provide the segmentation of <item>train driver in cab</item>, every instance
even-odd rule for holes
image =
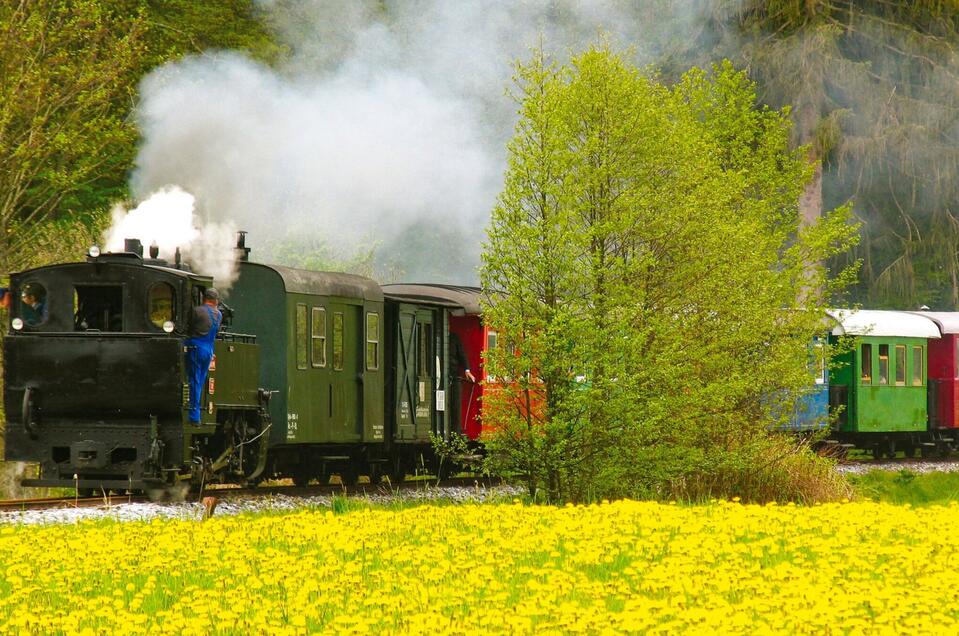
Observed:
[[[21,297],[23,307],[21,309],[25,322],[29,325],[36,325],[42,323],[46,318],[46,306],[44,290],[37,285],[27,285],[22,292]]]
[[[210,287],[203,291],[203,304],[193,308],[193,312],[190,316],[189,336],[185,343],[187,349],[186,360],[190,391],[189,420],[192,425],[201,425],[201,396],[213,354],[215,340],[222,318],[221,313],[218,309],[219,293],[215,288]]]

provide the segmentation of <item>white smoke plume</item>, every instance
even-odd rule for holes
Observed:
[[[143,243],[145,251],[155,244],[159,250],[159,258],[173,262],[177,248],[181,249],[181,256],[196,272],[214,276],[215,285],[225,290],[229,288],[235,281],[238,272],[236,260],[235,242],[236,228],[232,222],[198,222],[194,210],[195,199],[193,195],[176,186],[167,186],[150,195],[132,210],[128,210],[121,205],[116,205],[112,211],[112,224],[103,237],[106,251],[118,252],[124,250],[124,239],[137,238]]]
[[[515,59],[524,59],[541,38],[556,53],[582,49],[605,31],[620,45],[636,47],[637,62],[648,62],[678,39],[683,45],[696,16],[689,1],[649,0],[662,8],[655,25],[636,21],[649,11],[626,10],[621,0],[488,1],[476,0],[406,2],[303,0],[258,0],[259,7],[292,54],[275,69],[230,52],[193,57],[160,68],[143,80],[138,118],[144,137],[132,182],[133,193],[142,196],[172,182],[195,194],[199,216],[209,222],[229,221],[248,230],[255,260],[258,248],[271,240],[313,237],[346,252],[376,246],[376,260],[404,273],[403,278],[467,283],[475,281],[481,241],[505,169],[505,146],[516,118],[516,105],[505,96]]]

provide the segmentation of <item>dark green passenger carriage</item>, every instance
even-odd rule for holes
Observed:
[[[274,392],[268,406],[273,424],[270,434],[270,474],[291,475],[299,483],[337,473],[346,481],[354,481],[363,466],[381,461],[376,450],[385,440],[383,393],[384,379],[383,340],[384,302],[379,286],[370,279],[349,274],[307,271],[241,260],[238,278],[226,295],[226,302],[235,310],[235,330],[256,335],[261,348],[260,384]]]
[[[927,385],[927,352],[929,339],[940,339],[940,333],[934,322],[925,317],[904,312],[867,310],[832,310],[826,313],[835,321],[832,339],[849,338],[844,347],[840,346],[830,385],[830,406],[837,419],[835,425],[835,435],[839,440],[861,448],[871,448],[876,456],[887,454],[893,457],[897,449],[909,452],[928,442]]]

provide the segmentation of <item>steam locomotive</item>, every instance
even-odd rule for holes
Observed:
[[[223,295],[223,319],[202,397],[202,422],[190,425],[187,415],[189,396],[184,345],[190,313],[214,280],[192,270],[177,257],[172,263],[159,259],[155,249],[145,258],[139,240],[127,240],[124,253],[102,253],[94,246],[84,262],[50,265],[10,275],[11,292],[25,301],[13,303],[4,351],[5,460],[39,463],[39,477],[22,481],[24,486],[75,487],[80,491],[125,490],[171,493],[211,482],[254,483],[268,477],[290,477],[297,485],[338,475],[348,485],[365,473],[374,484],[387,475],[395,483],[417,467],[436,472],[442,466],[431,439],[461,432],[474,439],[479,436],[480,383],[458,392],[450,360],[450,333],[462,339],[473,369],[480,369],[480,350],[490,336],[479,320],[478,288],[432,285],[380,286],[371,279],[349,274],[306,271],[252,262],[242,232],[237,241],[238,279]]]

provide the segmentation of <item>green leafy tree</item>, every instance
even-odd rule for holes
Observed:
[[[103,184],[103,176],[119,169],[116,148],[134,145],[136,133],[122,118],[122,106],[133,99],[135,87],[130,74],[143,54],[145,28],[142,14],[119,15],[99,2],[84,0],[68,3],[51,0],[24,1],[0,4],[0,76],[5,78],[0,87],[0,264],[5,270],[17,260],[17,251],[29,248],[35,224],[69,208],[93,190],[104,188],[114,196],[119,192]]]
[[[84,218],[127,196],[126,182],[133,160],[138,133],[129,117],[140,78],[155,66],[186,53],[198,53],[209,48],[240,47],[265,60],[281,55],[281,49],[273,44],[265,26],[259,23],[249,0],[221,0],[199,3],[181,1],[158,3],[141,0],[22,0],[0,3],[0,113],[0,271],[18,268],[32,258],[36,234],[48,219],[73,219],[89,227]]]
[[[855,231],[844,208],[800,227],[799,197],[815,172],[805,148],[789,149],[790,125],[785,113],[757,107],[754,86],[728,64],[687,73],[673,89],[633,67],[605,44],[576,56],[568,66],[557,67],[539,50],[515,75],[521,117],[511,144],[505,184],[489,226],[481,279],[490,300],[484,318],[498,334],[499,346],[489,354],[487,371],[496,378],[484,407],[492,468],[525,474],[531,492],[543,491],[552,499],[690,492],[683,484],[755,465],[751,454],[768,451],[766,427],[787,414],[798,389],[812,382],[808,364],[810,341],[821,328],[821,306],[854,272],[831,281],[820,262],[851,246]]]

